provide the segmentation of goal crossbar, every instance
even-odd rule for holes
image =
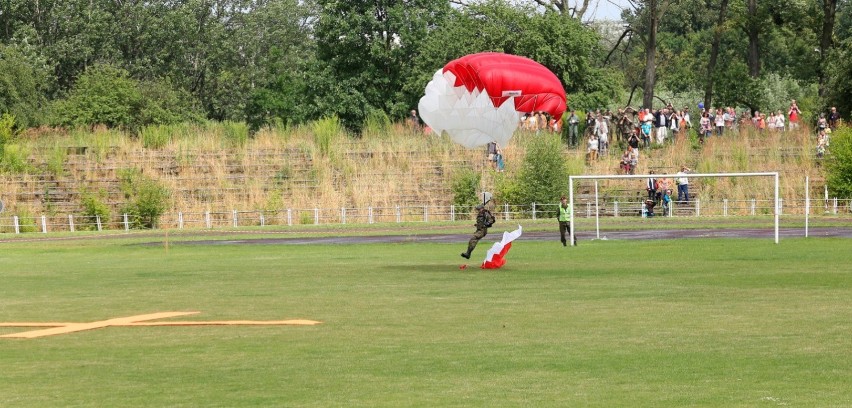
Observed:
[[[595,193],[596,220],[596,224],[599,225],[599,208],[597,192],[597,180],[608,179],[637,179],[660,178],[679,178],[683,177],[694,178],[710,177],[708,178],[727,177],[774,177],[774,243],[779,244],[779,172],[743,172],[741,173],[698,173],[676,174],[655,174],[633,175],[589,175],[569,176],[569,204],[571,211],[570,219],[571,225],[569,242],[574,246],[575,229],[574,210],[574,180],[595,180],[596,194]]]

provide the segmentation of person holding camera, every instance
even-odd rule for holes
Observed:
[[[486,236],[488,229],[495,223],[496,219],[490,210],[486,208],[486,206],[490,200],[490,199],[481,204],[476,206],[477,213],[475,226],[476,230],[473,236],[469,241],[467,250],[460,255],[466,259],[470,259],[471,254],[477,245],[480,239]]]

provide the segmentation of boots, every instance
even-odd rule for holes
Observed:
[[[468,252],[464,252],[460,254],[461,256],[462,257],[466,259],[470,259],[470,253]]]

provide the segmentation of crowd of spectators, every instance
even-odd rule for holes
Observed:
[[[620,109],[615,113],[610,110],[600,110],[586,112],[584,136],[586,140],[587,161],[591,163],[608,154],[610,140],[626,143],[627,149],[623,152],[619,166],[621,171],[626,174],[633,174],[638,163],[640,148],[648,148],[654,145],[660,145],[685,138],[689,130],[694,129],[698,136],[698,141],[701,145],[710,137],[718,137],[748,129],[760,132],[775,133],[801,129],[802,113],[794,99],[785,113],[781,110],[767,112],[744,110],[738,114],[733,107],[705,108],[701,103],[694,121],[688,106],[678,110],[670,104],[659,110],[626,108]],[[829,145],[831,132],[842,123],[836,108],[832,107],[827,115],[822,112],[816,122],[817,138],[817,157],[823,157]],[[573,146],[578,145],[575,141],[579,119],[573,109],[568,117],[569,130],[568,143]]]

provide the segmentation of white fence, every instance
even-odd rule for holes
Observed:
[[[159,228],[180,229],[204,229],[275,226],[353,224],[420,222],[425,223],[473,220],[473,208],[456,206],[424,205],[420,206],[402,206],[355,208],[291,208],[276,210],[241,211],[237,210],[201,212],[183,212],[164,214],[159,220]],[[0,217],[0,233],[41,233],[69,231],[131,230],[139,223],[126,214],[106,219],[71,214],[27,216],[8,215]],[[654,213],[659,216],[711,218],[709,217],[773,216],[773,199],[727,200],[696,200],[682,203],[673,202],[667,215],[658,207]],[[574,207],[574,216],[578,218],[594,218],[597,214],[601,217],[642,217],[646,215],[644,200],[606,201],[601,199],[596,206],[593,197],[587,201],[580,200]],[[811,215],[821,214],[836,215],[852,214],[852,199],[811,199],[808,207],[805,199],[780,200],[780,215],[805,215],[806,211]],[[523,205],[504,204],[495,209],[495,215],[502,220],[513,220],[555,218],[557,211],[557,204],[532,203]]]

